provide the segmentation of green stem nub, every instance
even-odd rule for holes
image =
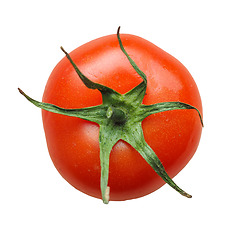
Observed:
[[[110,106],[107,111],[107,118],[112,120],[113,123],[117,125],[122,125],[127,121],[127,117],[125,112],[123,110]]]

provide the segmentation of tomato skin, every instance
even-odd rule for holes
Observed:
[[[85,193],[101,199],[100,181],[99,134],[99,128],[97,124],[73,117],[60,115],[42,110],[43,123],[48,147],[51,158],[57,170],[72,186]],[[153,44],[139,37],[121,33],[121,39],[126,50],[142,71],[146,74],[148,81],[146,95],[143,100],[143,104],[152,104],[161,102],[178,101],[187,103],[197,108],[202,113],[201,99],[196,85],[188,70],[176,59]],[[143,120],[142,125],[146,141],[153,149],[164,166],[170,177],[174,177],[190,161],[198,146],[202,129],[198,114],[193,110],[175,110],[152,115]],[[82,72],[91,80],[112,88],[122,94],[137,86],[142,80],[129,63],[125,55],[121,52],[116,35],[110,35],[92,41],[79,47],[69,54]],[[137,151],[124,141],[120,141],[113,147],[110,157],[109,176],[110,200],[126,200],[141,197],[158,189],[165,183],[140,155]],[[51,103],[64,108],[80,108],[98,105],[102,103],[101,94],[96,90],[89,89],[83,84],[67,59],[63,58],[54,69],[49,78],[43,96],[43,102]]]

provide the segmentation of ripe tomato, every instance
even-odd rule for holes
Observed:
[[[42,110],[43,123],[48,147],[51,158],[56,168],[65,180],[77,189],[91,196],[101,198],[100,179],[101,174],[99,140],[99,124],[73,117],[65,116]],[[180,101],[194,106],[202,113],[201,99],[196,84],[187,69],[176,59],[150,42],[139,37],[127,34],[120,34],[125,49],[141,70],[146,74],[148,81],[146,93],[142,104],[153,104],[161,102]],[[168,175],[172,178],[185,167],[197,149],[201,135],[202,127],[199,117],[194,110],[175,110],[150,115],[142,121],[142,126],[145,140],[154,151],[162,163]],[[120,49],[116,35],[110,35],[92,41],[79,47],[70,53],[72,59],[84,75],[93,81],[111,88],[122,94],[126,93],[143,81],[133,68]],[[109,174],[110,200],[126,200],[141,197],[150,193],[163,186],[165,182],[158,175],[134,148],[123,140],[119,140],[113,148],[110,155]],[[64,57],[56,66],[50,76],[43,95],[43,102],[53,104],[63,108],[78,108],[89,107],[102,104],[100,91],[89,89],[82,83],[68,59]]]

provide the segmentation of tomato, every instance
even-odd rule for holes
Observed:
[[[42,118],[49,152],[54,165],[64,179],[77,189],[93,197],[102,198],[105,204],[110,200],[125,200],[141,197],[156,190],[167,183],[182,195],[190,198],[191,196],[176,185],[172,178],[184,168],[194,154],[198,146],[202,129],[202,108],[201,99],[196,84],[187,69],[176,59],[153,44],[139,37],[127,34],[119,35],[119,28],[117,35],[111,35],[100,38],[83,45],[69,54],[62,48],[66,56],[55,67],[48,80],[43,96],[43,102],[39,102],[31,98],[20,89],[19,90],[28,100],[38,107],[42,108]]]
[[[42,116],[48,149],[52,160],[57,170],[67,182],[80,191],[96,198],[101,198],[100,180],[101,176],[99,137],[99,124],[89,121],[74,117],[66,116],[42,110]],[[178,60],[147,40],[130,34],[121,34],[122,44],[131,58],[147,77],[147,86],[146,93],[143,99],[143,105],[149,105],[164,102],[182,102],[196,107],[202,115],[202,107],[200,95],[194,79],[188,71]],[[194,109],[181,109],[151,114],[142,121],[143,134],[146,141],[160,160],[171,179],[182,170],[193,156],[198,146],[202,129],[201,122],[198,115]],[[69,54],[76,65],[85,76],[95,82],[110,88],[121,94],[128,92],[142,82],[141,76],[137,73],[121,50],[116,35],[110,35],[96,39],[77,48]],[[108,185],[110,189],[110,200],[125,200],[138,198],[151,193],[166,183],[153,169],[140,154],[137,150],[124,140],[119,139],[110,152]],[[68,59],[64,57],[53,70],[46,85],[42,101],[68,109],[76,109],[90,107],[102,104],[102,97],[100,91],[87,88],[81,80]]]

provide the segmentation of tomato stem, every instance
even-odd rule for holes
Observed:
[[[125,112],[120,109],[116,108],[110,106],[108,109],[107,113],[107,117],[112,119],[113,122],[118,125],[124,124],[127,120],[127,117]]]

